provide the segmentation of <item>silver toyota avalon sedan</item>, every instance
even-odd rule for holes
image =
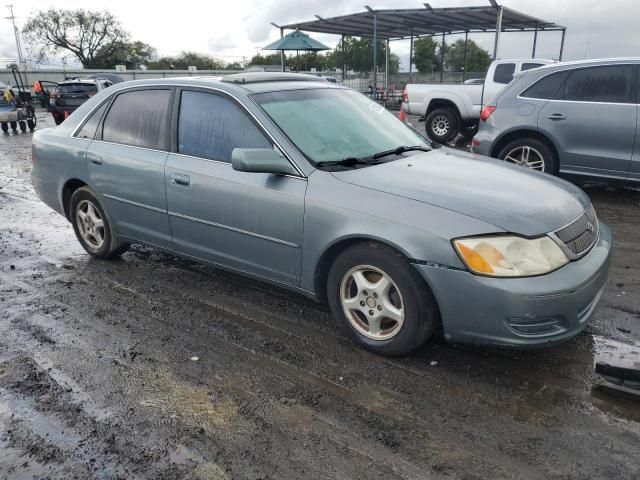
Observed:
[[[516,347],[546,345],[572,338],[586,326],[603,292],[613,243],[609,228],[599,221],[586,194],[563,180],[484,157],[429,145],[427,140],[370,99],[350,89],[302,75],[258,73],[231,75],[221,80],[198,78],[150,80],[120,83],[95,95],[57,128],[37,131],[33,140],[33,184],[41,200],[72,222],[78,241],[90,255],[105,260],[124,253],[131,244],[144,244],[279,285],[329,304],[338,323],[361,345],[382,355],[402,355],[420,346],[440,328],[449,341]]]

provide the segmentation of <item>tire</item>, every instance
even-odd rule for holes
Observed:
[[[498,158],[509,162],[554,175],[558,175],[559,168],[558,161],[552,149],[547,142],[533,138],[524,137],[513,141],[509,143],[499,151]],[[535,160],[538,156],[540,160]],[[526,154],[527,150],[530,153]]]
[[[35,118],[33,119],[31,119],[27,120],[27,124],[30,132],[32,132],[34,131],[36,126],[36,122]]]
[[[425,123],[426,132],[429,138],[435,142],[438,143],[444,144],[453,140],[458,134],[460,130],[460,121],[456,112],[449,108],[437,108],[427,115]]]
[[[3,133],[8,133],[9,129],[9,126],[7,122],[2,122],[1,124],[0,122],[0,127]]]
[[[21,132],[25,133],[27,130],[27,125],[25,121],[19,121],[19,125]]]
[[[102,259],[109,259],[119,256],[129,248],[129,244],[119,242],[105,212],[92,191],[87,187],[83,187],[76,190],[71,197],[70,204],[71,220],[77,239],[85,250],[94,257]]]
[[[370,351],[387,356],[405,355],[422,345],[433,334],[440,322],[435,298],[417,272],[413,270],[406,258],[386,246],[375,243],[363,243],[348,248],[338,255],[331,266],[327,281],[327,294],[331,311],[343,328],[354,341]],[[359,281],[365,288],[358,288],[355,277],[363,278],[370,283]],[[388,281],[389,288],[385,290],[381,282],[385,277]],[[386,312],[403,320],[398,321],[386,316]],[[354,300],[352,309],[346,307],[350,300]]]
[[[16,121],[12,121],[11,123],[10,121],[10,125],[13,132],[17,132],[17,129],[18,125]]]

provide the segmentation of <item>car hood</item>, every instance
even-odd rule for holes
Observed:
[[[435,150],[374,166],[332,173],[339,180],[360,186],[381,191],[458,212],[492,224],[506,231],[527,236],[539,235],[553,231],[573,221],[589,206],[590,202],[585,193],[574,185],[555,177],[486,157],[445,148]]]

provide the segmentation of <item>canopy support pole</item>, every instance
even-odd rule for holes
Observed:
[[[463,63],[462,82],[464,83],[466,76],[467,57],[468,37],[469,32],[465,30],[464,54],[463,57]]]
[[[537,41],[538,31],[538,26],[536,23],[535,27],[533,40],[532,57],[533,58],[535,58],[536,52]]]
[[[374,98],[377,99],[377,16],[374,12],[373,27],[373,80],[374,94]]]
[[[281,64],[282,72],[285,72],[285,55],[284,50],[281,50]],[[281,38],[283,38],[284,34],[283,32],[284,30],[285,29],[281,28],[280,29]]]
[[[390,53],[390,48],[389,39],[386,40],[385,62],[385,78],[384,76],[385,91],[388,90],[389,76]]]
[[[503,10],[502,6],[499,6],[498,9],[496,25],[496,31],[495,36],[493,56],[493,60],[497,59],[499,44],[500,37],[500,33],[502,29],[502,24]]]
[[[440,83],[443,83],[444,64],[445,52],[445,32],[442,33],[441,53],[441,57],[440,76]]]
[[[563,56],[563,52],[565,40],[566,28],[563,28],[562,31],[561,44],[560,48],[559,61],[562,61]]]
[[[346,77],[346,67],[345,50],[345,46],[344,44],[345,40],[345,36],[346,35],[342,34],[341,45],[341,54],[342,60],[341,64],[342,68],[341,67],[342,73],[342,82],[344,82]]]
[[[412,83],[413,79],[412,75],[413,71],[413,45],[414,43],[413,28],[411,28],[410,44],[409,59],[409,82]]]

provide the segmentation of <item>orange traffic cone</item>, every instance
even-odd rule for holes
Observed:
[[[64,119],[68,118],[70,114],[70,112],[66,111],[64,113]]]
[[[407,116],[403,109],[402,110],[402,106],[400,109],[399,118],[401,121],[406,122],[407,118]]]

